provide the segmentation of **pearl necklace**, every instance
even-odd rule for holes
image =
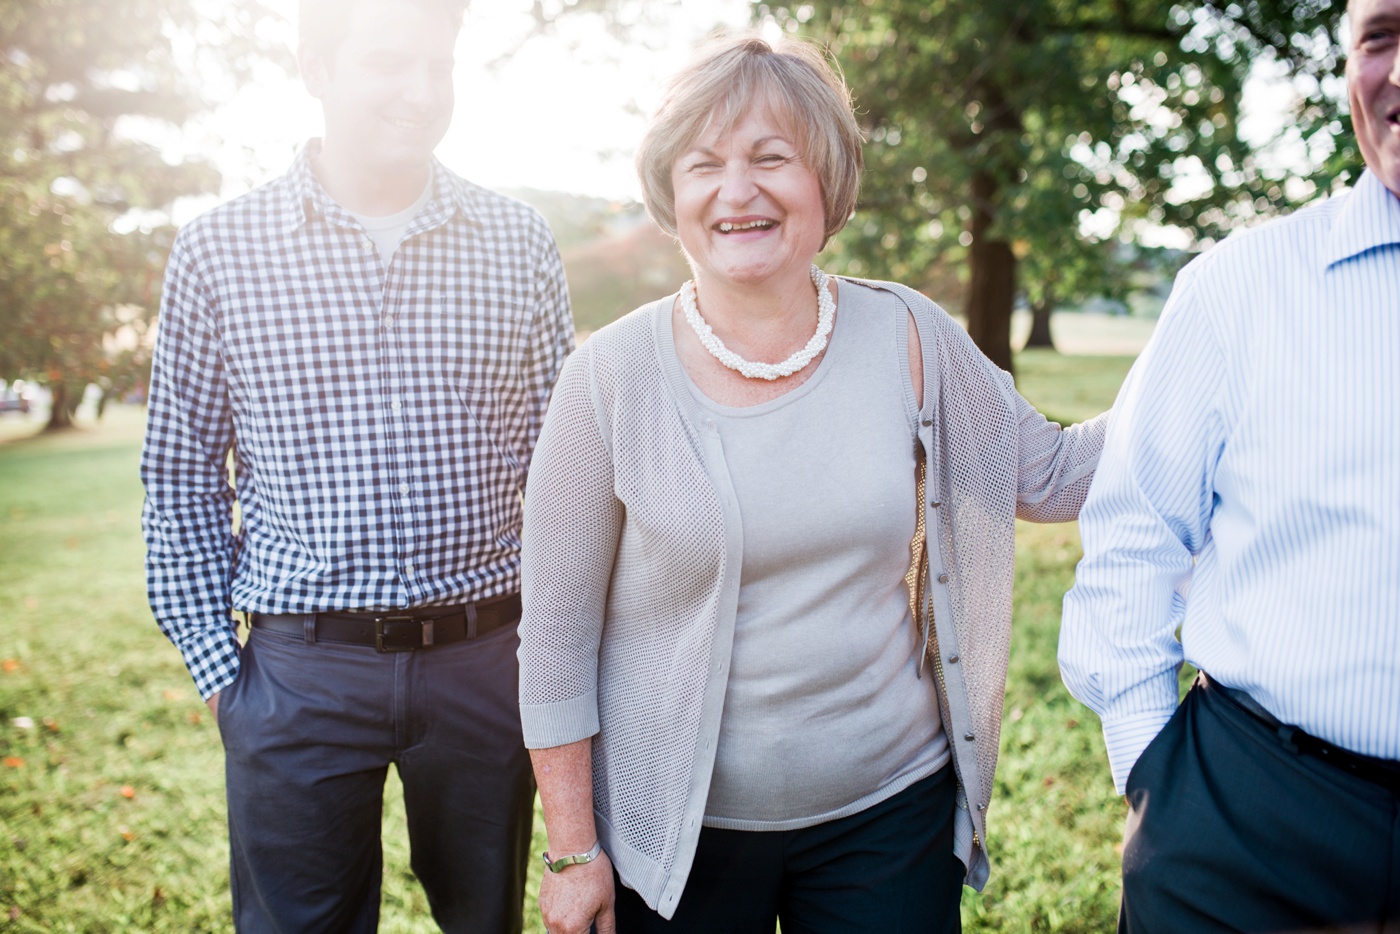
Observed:
[[[811,279],[817,291],[818,303],[818,323],[814,334],[805,346],[780,363],[773,364],[746,360],[727,348],[701,316],[697,304],[695,280],[689,280],[682,286],[679,297],[683,314],[703,346],[722,364],[748,378],[774,380],[791,375],[803,369],[826,348],[834,320],[835,304],[828,288],[828,276],[813,263],[810,271]]]

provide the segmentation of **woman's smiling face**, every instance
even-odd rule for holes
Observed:
[[[671,167],[677,234],[700,282],[711,276],[731,284],[759,285],[771,280],[806,281],[810,264],[825,241],[825,217],[820,179],[804,160],[800,143],[785,122],[777,119],[767,101],[755,100],[744,117],[726,131],[707,130]]]

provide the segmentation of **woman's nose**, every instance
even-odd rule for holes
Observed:
[[[747,164],[726,164],[721,184],[720,195],[721,200],[728,204],[737,205],[747,204],[756,194],[757,188]]]

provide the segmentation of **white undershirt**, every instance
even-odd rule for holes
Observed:
[[[390,215],[378,216],[367,215],[347,210],[355,220],[359,222],[375,245],[385,268],[389,265],[410,224],[430,199],[433,188],[433,177],[430,171],[428,181],[419,197],[408,208]]]

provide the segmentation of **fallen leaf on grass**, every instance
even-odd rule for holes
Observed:
[[[120,793],[124,798],[133,799],[136,794],[134,787],[128,785],[120,787]]]
[[[202,715],[197,711],[193,711],[188,714],[187,720],[190,724],[198,726],[202,721]]]
[[[1043,785],[1047,788],[1051,787],[1055,784],[1055,780],[1053,776],[1045,776],[1043,780]]]
[[[17,659],[11,659],[0,660],[0,669],[7,673],[12,673],[21,669],[21,662]]]
[[[44,717],[42,722],[46,729],[53,733],[59,733],[60,729],[59,725],[55,719],[51,717]]]
[[[153,907],[160,907],[166,900],[166,896],[163,890],[160,886],[156,886],[153,890],[151,902]]]
[[[33,610],[39,608],[40,604],[40,600],[36,597],[32,596],[28,596],[24,598],[24,605],[26,609]]]
[[[10,756],[4,759],[4,765],[7,767],[17,769],[25,767],[25,761],[23,758]]]
[[[1117,854],[1121,857],[1124,851],[1124,845],[1121,841],[1114,844],[1114,849]]]
[[[18,921],[22,914],[21,909],[17,906],[13,906],[9,908],[8,915],[10,921]]]
[[[163,698],[168,701],[176,701],[183,700],[186,696],[184,691],[176,689],[167,689],[163,691]]]
[[[126,826],[122,825],[117,828],[119,833],[125,841],[129,842],[133,841],[135,837],[135,833]]]
[[[65,547],[69,550],[76,550],[80,544],[80,540],[76,537],[70,537],[65,540]]]

